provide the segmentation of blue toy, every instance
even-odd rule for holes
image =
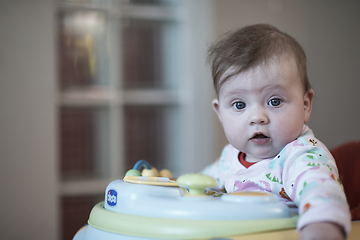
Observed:
[[[148,162],[141,160],[130,170],[126,174],[123,180],[115,180],[107,186],[105,194],[105,201],[95,205],[90,214],[88,225],[78,231],[73,240],[98,240],[102,239],[113,240],[176,239],[205,239],[227,237],[256,232],[291,228],[295,228],[298,216],[290,214],[289,208],[278,200],[277,196],[269,193],[257,192],[240,192],[223,194],[219,197],[215,197],[204,194],[206,188],[216,187],[216,182],[213,178],[200,174],[186,174],[181,176],[175,181],[171,180],[171,174],[168,170],[162,170],[160,176],[157,170],[151,167]],[[144,166],[143,172],[138,171]],[[163,177],[163,173],[170,177]]]

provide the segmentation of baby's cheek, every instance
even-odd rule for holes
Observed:
[[[280,121],[278,125],[277,123],[277,137],[279,140],[284,146],[298,138],[301,134],[303,126],[303,124],[298,123],[300,122],[294,123],[290,123],[287,121]],[[288,120],[291,121],[291,119]]]

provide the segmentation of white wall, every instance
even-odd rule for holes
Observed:
[[[191,20],[191,24],[189,36],[191,36],[190,43],[190,55],[187,61],[190,66],[191,71],[190,76],[192,87],[191,100],[190,104],[192,108],[192,115],[194,117],[191,121],[192,127],[195,131],[195,138],[188,142],[193,146],[189,157],[191,162],[187,163],[189,171],[196,172],[202,170],[208,164],[214,161],[218,156],[220,149],[212,147],[218,145],[217,140],[214,136],[214,126],[218,121],[212,109],[211,102],[214,96],[214,91],[212,86],[211,73],[210,67],[206,64],[205,60],[207,49],[214,37],[214,31],[215,19],[213,16],[215,11],[213,1],[211,0],[190,0],[191,7],[189,5]]]
[[[309,65],[309,77],[316,94],[312,116],[309,125],[314,131],[317,137],[330,148],[334,147],[345,142],[360,139],[360,129],[359,125],[360,115],[359,105],[360,99],[360,70],[359,66],[360,58],[360,1],[345,0],[343,1],[333,0],[225,0],[216,0],[216,28],[217,36],[235,28],[256,23],[269,23],[288,33],[297,39],[306,51]],[[222,128],[218,131],[221,137],[220,146],[226,141],[222,134]]]
[[[53,31],[54,17],[52,1],[40,0],[23,1],[19,0],[1,0],[0,5],[0,239],[13,240],[25,239],[50,240],[56,240],[58,235],[57,202],[57,187],[55,128],[55,104],[54,93],[55,87],[54,40]]]

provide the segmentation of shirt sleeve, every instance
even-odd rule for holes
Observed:
[[[218,185],[218,189],[225,189],[225,183],[229,176],[231,176],[231,170],[232,170],[236,169],[231,165],[233,164],[228,155],[234,153],[234,149],[231,145],[227,144],[223,149],[220,156],[216,161],[209,165],[203,170],[202,169],[201,173],[212,177],[217,181]]]
[[[299,139],[300,142],[294,142],[294,145],[303,143],[305,145],[290,149],[289,161],[284,166],[284,170],[283,174],[285,182],[285,190],[298,207],[300,216],[297,227],[299,230],[309,224],[317,222],[332,222],[344,227],[345,232],[349,234],[351,227],[351,217],[346,197],[339,179],[336,163],[331,154],[321,143],[318,144],[316,140],[307,138],[308,139]]]
[[[215,179],[217,179],[219,174],[218,175],[219,171],[219,157],[216,161],[205,167],[206,168],[202,170],[201,173],[212,177]]]

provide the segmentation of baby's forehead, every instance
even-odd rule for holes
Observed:
[[[274,58],[269,61],[264,61],[257,65],[246,70],[238,72],[238,69],[234,66],[229,68],[223,75],[223,77],[219,80],[223,81],[219,84],[219,95],[225,87],[226,90],[234,81],[239,82],[245,85],[257,85],[257,81],[271,78],[275,78],[281,80],[291,83],[295,81],[303,82],[297,66],[297,65],[293,59],[285,58]]]

